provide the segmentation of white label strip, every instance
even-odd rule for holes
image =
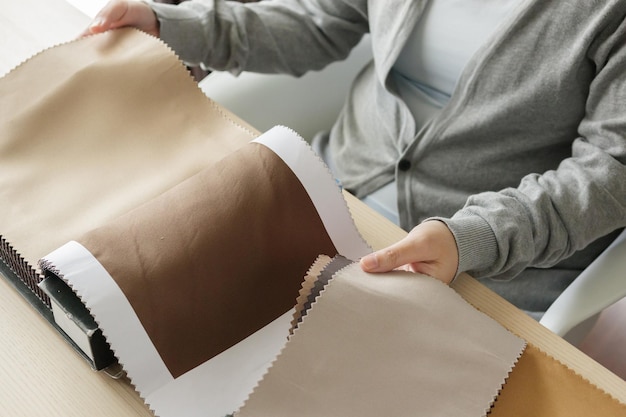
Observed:
[[[78,295],[94,317],[123,366],[143,396],[148,395],[174,379],[162,360],[126,297],[117,284],[95,257],[84,246],[72,240],[46,256],[42,263],[52,266]]]
[[[172,381],[160,390],[152,393],[146,400],[160,417],[223,417],[236,411],[243,403],[250,393],[266,373],[272,362],[280,352],[286,343],[293,311],[289,311],[263,328],[234,346]]]
[[[336,182],[331,173],[319,156],[317,156],[305,140],[292,130],[283,126],[276,126],[253,141],[265,145],[277,154],[290,168],[298,178],[305,188],[315,207],[338,253],[345,257],[355,261],[372,251],[357,229],[346,202]]]

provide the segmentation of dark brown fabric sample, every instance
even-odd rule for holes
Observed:
[[[152,201],[105,226],[88,233],[78,240],[98,259],[124,292],[171,373],[176,377],[225,350],[289,310],[294,304],[304,275],[319,253],[336,254],[335,250],[308,195],[293,172],[270,150],[261,144],[251,143]]]

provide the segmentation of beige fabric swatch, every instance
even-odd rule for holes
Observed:
[[[344,417],[393,416],[485,416],[525,345],[523,341],[468,304],[453,290],[435,279],[406,272],[395,272],[379,275],[363,273],[358,264],[352,264],[338,272],[318,298],[262,381],[236,415],[242,417],[340,416]]]
[[[0,79],[0,223],[0,235],[34,267],[38,259],[68,241],[140,205],[211,165],[255,137],[257,133],[206,97],[192,79],[174,53],[162,42],[136,30],[122,29],[73,41],[39,53]]]

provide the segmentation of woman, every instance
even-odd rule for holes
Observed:
[[[84,34],[130,25],[162,38],[188,63],[218,70],[277,72],[299,75],[345,57],[366,32],[371,34],[374,60],[357,75],[342,113],[330,133],[316,138],[314,143],[347,189],[363,199],[383,199],[410,235],[395,245],[361,259],[361,265],[366,271],[379,272],[401,267],[431,275],[449,284],[459,272],[469,272],[526,311],[543,312],[563,289],[594,259],[626,223],[626,5],[623,1],[469,0],[352,0],[281,0],[244,4],[209,0],[187,2],[177,6],[116,0],[107,5]]]

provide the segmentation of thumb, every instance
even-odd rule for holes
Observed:
[[[365,256],[360,260],[360,264],[363,270],[367,272],[388,272],[416,261],[414,251],[412,250],[414,243],[408,235],[407,237],[384,249],[372,253]]]

